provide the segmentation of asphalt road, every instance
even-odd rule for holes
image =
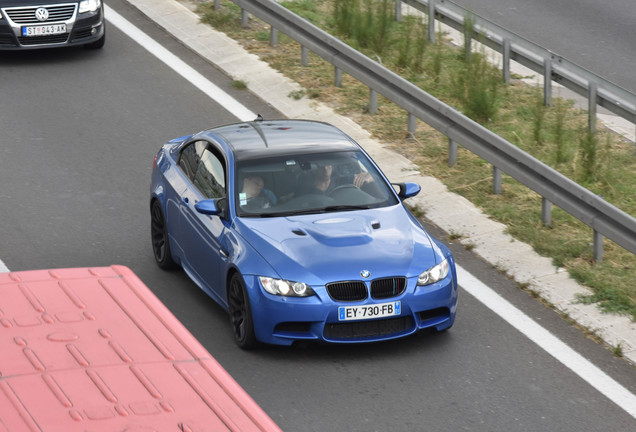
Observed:
[[[153,156],[165,140],[236,119],[111,25],[105,48],[99,52],[76,49],[0,54],[0,258],[10,270],[119,264],[130,266],[200,341],[284,430],[289,431],[525,431],[633,431],[635,419],[462,290],[457,321],[451,330],[442,334],[423,333],[407,339],[378,344],[349,346],[270,347],[244,353],[233,344],[228,317],[181,272],[163,272],[154,265],[149,239],[148,189]],[[634,393],[636,388],[634,369],[588,338],[461,247],[450,244],[460,264]],[[120,1],[110,0],[109,5],[251,109],[270,118],[278,116],[273,108],[244,92],[233,90],[228,79]],[[440,238],[445,235],[432,225],[429,229]]]
[[[631,92],[636,94],[636,76],[633,72],[636,68],[636,40],[633,36],[633,27],[636,20],[636,3],[631,0],[493,0],[451,0],[452,2],[553,52],[618,85]]]

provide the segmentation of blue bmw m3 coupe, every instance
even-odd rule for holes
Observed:
[[[236,343],[245,350],[261,343],[288,345],[298,341],[319,341],[337,343],[373,342],[407,336],[427,327],[442,331],[452,327],[456,313],[458,290],[454,259],[448,247],[430,235],[402,202],[421,191],[415,183],[391,184],[363,149],[345,133],[330,124],[301,120],[260,120],[216,127],[168,142],[159,151],[154,162],[150,192],[151,238],[155,260],[162,269],[180,267],[202,289],[228,311]]]

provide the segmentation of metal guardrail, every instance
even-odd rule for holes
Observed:
[[[493,165],[495,170],[501,170],[540,195],[544,201],[544,210],[553,203],[593,229],[594,233],[594,256],[597,261],[601,261],[603,252],[602,239],[606,237],[636,255],[636,219],[612,205],[599,196],[586,189],[487,129],[427,93],[420,88],[283,7],[271,0],[232,0],[246,13],[250,13],[300,43],[304,50],[308,49],[369,87],[372,92],[378,92],[408,112],[410,116],[415,116],[448,137],[451,144],[457,143]]]
[[[632,123],[636,123],[636,95],[602,78],[566,59],[515,34],[502,27],[471,13],[449,0],[396,0],[396,14],[401,10],[401,3],[406,4],[461,32],[465,29],[464,19],[469,16],[474,22],[473,30],[479,42],[502,54],[504,79],[508,82],[510,75],[510,59],[544,76],[544,101],[546,105],[551,105],[551,81],[556,82],[584,97],[588,100],[589,125],[591,130],[596,130],[596,114],[598,105]],[[429,40],[436,36],[429,29]]]

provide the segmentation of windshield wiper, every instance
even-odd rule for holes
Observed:
[[[319,214],[324,213],[342,211],[357,210],[368,209],[372,207],[369,205],[334,205],[325,207],[295,210],[287,211],[275,212],[256,214],[251,214],[250,217],[270,218],[271,217],[281,217],[301,215],[312,214]]]

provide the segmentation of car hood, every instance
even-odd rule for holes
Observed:
[[[236,222],[237,231],[268,263],[281,278],[318,285],[331,281],[359,280],[361,271],[369,271],[372,279],[387,276],[415,276],[439,262],[439,250],[418,222],[400,205],[386,208],[369,210],[272,218],[239,218]]]

